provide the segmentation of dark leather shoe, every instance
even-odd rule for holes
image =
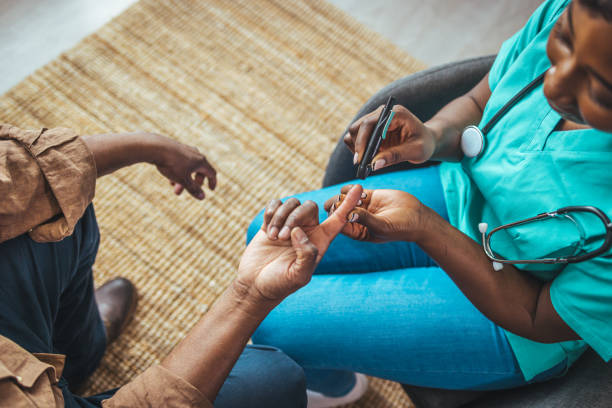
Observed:
[[[95,297],[100,315],[103,321],[106,330],[107,344],[111,343],[118,338],[132,318],[136,309],[138,298],[135,286],[128,280],[124,278],[116,278],[107,282],[95,290]]]

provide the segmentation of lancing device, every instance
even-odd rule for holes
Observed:
[[[379,150],[381,143],[386,137],[389,126],[395,113],[392,109],[395,104],[395,98],[390,96],[384,107],[373,131],[372,136],[369,141],[364,155],[357,169],[357,178],[364,179],[372,173],[374,164],[372,160]]]

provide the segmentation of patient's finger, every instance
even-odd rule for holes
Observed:
[[[341,194],[332,197],[325,201],[324,206],[324,210],[328,213],[333,212],[337,208],[343,197],[355,185],[351,184],[343,185],[340,190]],[[361,196],[362,200],[368,199],[369,194],[366,192],[370,190],[363,190]],[[364,202],[358,202],[358,206],[362,206]]]
[[[330,215],[339,207],[344,200],[347,194],[339,194],[339,195],[330,199],[325,203],[327,207],[327,213]],[[364,191],[363,191],[356,205],[356,207],[368,208],[370,201],[369,197],[372,195],[368,194]]]
[[[353,184],[349,184],[342,186],[340,191],[343,195],[344,194],[348,193],[353,186]]]
[[[296,208],[300,205],[300,201],[293,197],[285,201],[276,211],[271,220],[267,230],[268,238],[272,240],[276,240],[279,232],[283,225],[284,225],[287,218],[295,208]]]
[[[267,231],[267,227],[276,211],[282,204],[282,201],[278,199],[274,199],[269,202],[264,212],[264,221],[262,225],[262,230]]]
[[[360,199],[361,197],[361,202],[358,202],[357,206],[362,206],[367,208],[368,204],[369,206],[370,199],[372,195],[372,190],[364,189],[361,194]],[[341,197],[350,191],[350,189],[354,186],[351,184],[342,187],[340,197]]]
[[[321,225],[329,241],[333,240],[341,231],[347,222],[349,213],[354,209],[360,199],[362,188],[360,185],[356,185],[348,192],[343,201],[338,207]]]
[[[314,201],[308,200],[293,210],[287,218],[278,235],[278,238],[282,240],[287,240],[291,238],[291,230],[295,227],[305,227],[318,225],[318,206]]]
[[[300,287],[304,286],[310,281],[313,272],[315,268],[319,251],[317,247],[309,239],[307,235],[299,226],[291,230],[291,242],[296,254],[295,262],[291,265],[290,270],[296,273],[291,273],[290,276],[294,276],[295,282]]]

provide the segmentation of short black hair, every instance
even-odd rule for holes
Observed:
[[[606,21],[612,22],[612,0],[577,0],[580,4],[588,9],[596,15],[603,17]]]

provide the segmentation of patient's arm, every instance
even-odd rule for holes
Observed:
[[[160,135],[144,132],[135,132],[131,133],[101,134],[83,136],[82,138],[92,153],[96,164],[98,178],[124,167],[134,164],[144,162],[156,165],[159,171],[170,180],[177,195],[185,189],[193,196],[198,199],[204,199],[204,194],[202,187],[204,178],[208,178],[208,187],[214,189],[216,185],[216,172],[197,148],[189,146]]]

